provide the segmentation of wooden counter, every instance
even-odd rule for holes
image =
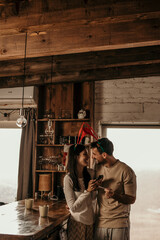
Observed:
[[[21,201],[13,202],[0,207],[0,240],[12,240],[33,239],[31,240],[37,239],[41,240],[42,239],[57,239],[57,234],[61,224],[69,217],[69,212],[66,208],[66,204],[65,201],[57,202],[49,201],[45,201],[39,200],[35,202],[32,210],[26,210],[24,204],[24,200]],[[49,212],[48,217],[44,218],[40,218],[38,209],[39,205],[44,205],[46,202],[49,206]]]

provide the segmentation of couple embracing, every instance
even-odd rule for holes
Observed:
[[[95,170],[89,169],[87,168],[89,156],[84,145],[80,144],[72,145],[69,150],[67,168],[68,172],[64,179],[64,190],[66,201],[70,211],[71,215],[68,222],[68,226],[67,230],[68,234],[68,240],[129,240],[130,226],[130,222],[129,218],[130,212],[130,205],[134,203],[136,199],[136,176],[133,170],[127,165],[114,157],[113,154],[114,147],[112,142],[107,138],[102,138],[95,142],[91,143],[92,153],[92,158],[96,163]]]

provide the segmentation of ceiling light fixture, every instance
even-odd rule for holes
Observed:
[[[24,74],[22,84],[22,108],[20,109],[19,118],[17,120],[16,124],[17,126],[22,128],[26,126],[27,125],[27,121],[24,115],[25,115],[24,104],[24,85],[26,74],[26,57],[27,41],[27,33],[26,31],[25,40],[25,47],[24,62]]]
[[[51,145],[54,141],[53,137],[54,133],[54,129],[52,127],[52,122],[51,118],[54,118],[54,113],[52,111],[52,106],[51,108],[52,102],[52,96],[53,98],[52,93],[53,92],[52,85],[53,69],[53,57],[52,55],[51,62],[51,84],[49,88],[50,105],[50,108],[48,114],[48,119],[49,117],[48,121],[48,125],[46,129],[45,128],[45,133],[48,137],[49,135],[50,143]]]

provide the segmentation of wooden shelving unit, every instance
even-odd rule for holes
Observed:
[[[64,155],[64,145],[67,144],[67,145],[71,144],[76,143],[77,139],[78,132],[83,122],[86,122],[92,126],[93,126],[93,82],[82,82],[84,83],[79,83],[57,84],[41,86],[39,88],[38,105],[37,112],[36,131],[35,152],[34,175],[33,194],[39,191],[38,188],[39,174],[51,174],[52,184],[52,194],[57,194],[57,186],[62,186],[63,182],[63,178],[67,172],[63,169],[65,164]],[[48,139],[48,138],[45,134],[45,129],[47,128],[49,119],[52,123],[52,127],[54,131],[52,140]],[[84,109],[87,114],[86,118],[82,119],[78,119],[77,115],[80,109]],[[51,113],[51,119],[49,115],[47,115]],[[57,167],[60,166],[60,169]]]

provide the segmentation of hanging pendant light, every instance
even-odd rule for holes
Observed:
[[[51,85],[49,89],[49,94],[50,100],[49,98],[50,102],[50,108],[48,114],[48,119],[49,117],[48,121],[48,125],[46,129],[45,130],[45,134],[50,135],[50,134],[52,135],[54,131],[52,127],[52,121],[53,120],[49,119],[54,117],[53,114],[51,107],[52,97],[52,83],[53,69],[53,57],[52,55],[51,62]]]
[[[20,115],[18,119],[17,120],[16,125],[21,128],[25,127],[27,125],[27,121],[25,117],[24,116],[24,110],[22,107],[20,110],[19,116]]]
[[[25,109],[23,108],[24,102],[24,87],[25,77],[26,73],[25,75],[26,67],[26,56],[27,40],[27,33],[26,31],[25,42],[25,48],[24,63],[24,73],[23,80],[22,84],[23,82],[22,89],[22,108],[20,110],[19,114],[19,118],[17,120],[16,124],[17,126],[22,128],[26,126],[27,125],[27,121],[25,117]]]
[[[54,133],[54,131],[52,127],[52,121],[50,118],[48,121],[48,125],[46,129],[45,130],[45,134],[48,135],[53,135]]]
[[[50,108],[48,114],[49,117],[48,122],[47,128],[45,130],[45,135],[49,137],[50,141],[49,143],[52,144],[54,141],[53,137],[54,135],[54,129],[52,127],[52,121],[53,120],[49,119],[53,117],[53,113],[51,108],[52,96],[52,84],[53,68],[53,57],[52,55],[51,62],[51,86],[49,90],[50,90],[49,94],[50,100]]]

